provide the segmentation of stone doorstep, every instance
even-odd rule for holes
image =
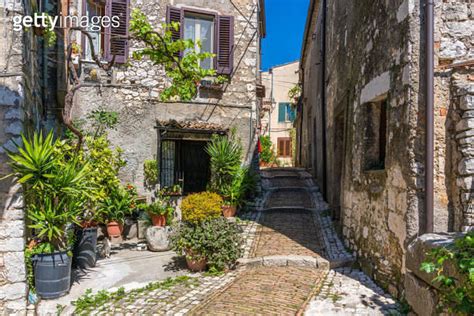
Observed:
[[[317,269],[330,270],[330,262],[324,258],[307,256],[287,255],[275,255],[273,256],[269,256],[253,258],[243,259],[245,258],[238,259],[237,264],[250,267],[257,267],[261,266],[268,267],[281,267],[288,266],[305,267],[309,267]]]
[[[262,212],[281,211],[296,211],[294,212],[301,211],[306,211],[310,212],[317,211],[317,209],[311,208],[306,208],[299,206],[283,206],[279,207],[276,207],[262,208],[256,211],[258,212]]]
[[[267,192],[273,193],[275,191],[305,191],[313,193],[314,192],[315,193],[319,192],[319,189],[318,188],[314,186],[310,187],[303,187],[293,186],[289,186],[287,187],[270,187],[263,189]]]

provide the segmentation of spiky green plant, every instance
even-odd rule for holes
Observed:
[[[215,136],[207,146],[205,151],[210,155],[211,179],[209,187],[209,190],[222,194],[232,183],[234,175],[239,169],[243,152],[242,145],[232,137],[219,136]]]

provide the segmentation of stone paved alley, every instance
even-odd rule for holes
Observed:
[[[327,206],[309,174],[300,169],[262,170],[262,182],[264,198],[255,211],[241,215],[246,241],[245,257],[239,261],[238,268],[230,273],[220,276],[207,276],[196,274],[189,284],[176,286],[170,289],[163,289],[126,295],[120,299],[102,306],[100,310],[95,310],[95,314],[112,314],[117,313],[132,314],[181,315],[293,315],[297,314],[318,315],[399,315],[397,303],[360,270],[351,268],[353,261],[352,255],[347,252],[338,238],[328,216]]]

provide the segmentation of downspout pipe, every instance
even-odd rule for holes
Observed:
[[[425,91],[426,113],[425,152],[425,212],[426,216],[425,231],[427,233],[432,233],[434,230],[434,174],[434,0],[425,0],[425,28],[426,32],[425,49]]]
[[[321,116],[322,124],[322,141],[323,157],[322,162],[323,166],[323,177],[322,181],[323,185],[323,195],[327,200],[327,191],[328,193],[327,184],[327,143],[326,136],[327,138],[326,127],[327,129],[326,122],[326,37],[327,15],[327,0],[322,0],[322,27],[321,56],[321,102],[322,118]]]

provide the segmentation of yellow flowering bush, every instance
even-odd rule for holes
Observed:
[[[183,221],[194,223],[198,223],[204,220],[215,218],[221,216],[223,200],[221,196],[215,193],[209,192],[203,192],[199,193],[192,194],[183,199],[181,207],[182,213],[182,217]]]

